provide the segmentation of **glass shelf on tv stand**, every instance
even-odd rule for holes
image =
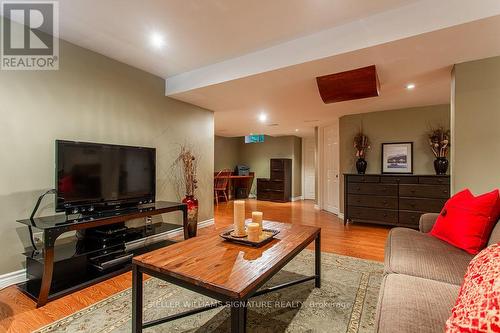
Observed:
[[[97,254],[98,255],[119,250],[121,248],[128,248],[131,244],[147,240],[149,237],[161,235],[167,232],[182,230],[182,226],[177,224],[165,223],[160,222],[131,228],[128,228],[124,242],[117,243],[107,246],[101,246],[95,241],[91,242],[84,239],[79,239],[75,236],[61,238],[55,245],[54,262],[62,261],[80,256]],[[36,251],[30,247],[25,249],[24,255],[32,259],[42,262],[44,261],[44,255],[43,251]]]

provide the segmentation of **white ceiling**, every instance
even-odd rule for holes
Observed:
[[[451,71],[453,64],[471,60],[500,55],[500,16],[494,17],[368,48],[239,79],[208,86],[173,95],[174,97],[215,111],[216,131],[217,135],[230,136],[244,135],[250,133],[263,133],[271,135],[297,134],[303,136],[312,135],[314,126],[325,124],[342,115],[356,113],[438,104],[446,104],[450,102],[450,93]],[[323,104],[318,92],[315,77],[331,73],[372,65],[376,64],[381,85],[381,95],[377,97],[331,104]],[[261,111],[270,115],[267,124],[260,124],[257,117]],[[405,84],[412,82],[416,84],[415,90],[405,90]],[[276,122],[279,126],[267,126]]]
[[[314,126],[324,124],[344,114],[433,104],[448,103],[450,91],[450,71],[453,64],[500,54],[500,1],[492,0],[207,0],[60,0],[60,37],[81,46],[165,78],[167,95],[215,111],[216,134],[230,136],[260,133],[275,135],[311,135]],[[315,77],[372,64],[377,65],[381,86],[381,97],[324,105],[317,91]],[[159,50],[152,47],[150,37],[155,33],[165,38],[165,46]],[[269,115],[268,125],[260,124],[256,119],[260,111]],[[404,84],[415,81],[417,88],[412,91],[404,90]]]
[[[60,0],[60,36],[66,40],[165,78],[180,73],[218,62],[279,43],[287,40],[329,28],[410,3],[416,0],[219,0]],[[154,32],[164,35],[166,43],[164,50],[158,51],[150,48],[149,37]]]

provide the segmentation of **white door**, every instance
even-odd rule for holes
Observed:
[[[322,170],[323,168],[323,181],[321,185],[323,193],[322,208],[330,212],[337,214],[339,213],[339,137],[338,120],[333,124],[323,128],[322,142],[323,158],[321,159],[323,163]]]
[[[315,167],[316,163],[315,148],[315,142],[314,138],[305,138],[302,140],[303,144],[303,154],[302,158],[303,162],[303,180],[304,178],[303,187],[304,191],[303,192],[304,199],[308,199],[315,200]]]

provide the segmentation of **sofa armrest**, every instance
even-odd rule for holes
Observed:
[[[427,214],[422,214],[419,221],[419,228],[420,232],[427,233],[431,231],[434,224],[436,220],[439,215],[438,213],[425,213]]]

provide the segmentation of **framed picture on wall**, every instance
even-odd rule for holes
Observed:
[[[382,143],[382,164],[382,173],[385,174],[391,173],[390,174],[398,173],[397,174],[413,174],[413,142],[399,142],[397,143]]]

